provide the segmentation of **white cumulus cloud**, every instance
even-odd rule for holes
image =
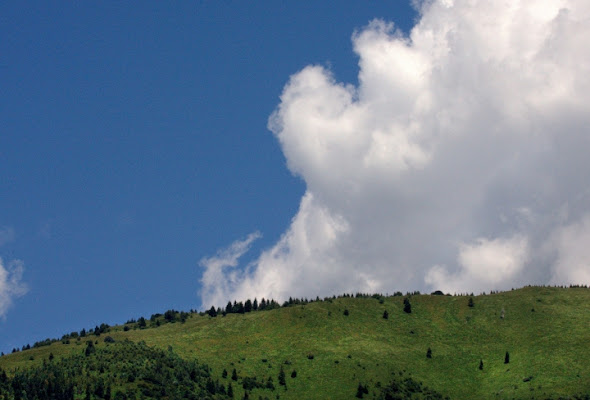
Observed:
[[[9,307],[11,306],[14,299],[23,295],[27,292],[27,287],[22,281],[22,276],[24,269],[24,265],[22,261],[18,260],[12,260],[5,267],[2,259],[0,257],[0,317],[4,317]]]
[[[238,263],[239,258],[249,250],[253,242],[262,236],[259,232],[255,232],[248,235],[244,240],[237,240],[228,247],[224,249],[219,250],[215,256],[202,258],[199,263],[206,270],[201,280],[203,290],[201,294],[203,299],[208,299],[214,305],[219,305],[226,300],[227,293],[235,289],[238,283],[241,282],[245,272],[234,270]]]
[[[554,247],[557,252],[557,259],[553,266],[552,271],[551,283],[556,284],[581,283],[590,283],[590,213],[582,219],[562,228],[556,229],[554,238]]]
[[[352,45],[359,58],[358,85],[341,83],[324,67],[312,64],[290,77],[268,126],[279,141],[289,169],[306,182],[306,192],[287,232],[274,247],[262,253],[253,265],[227,270],[204,262],[203,303],[222,303],[233,298],[311,296],[353,291],[435,290],[441,288],[456,291],[503,289],[529,283],[588,283],[588,254],[582,244],[590,229],[585,215],[590,215],[590,127],[590,2],[573,0],[500,2],[494,1],[420,1],[420,19],[407,37],[396,30],[394,24],[376,19],[352,35]]]
[[[521,271],[529,257],[527,239],[521,236],[517,235],[509,238],[497,238],[491,241],[481,237],[473,244],[461,244],[459,248],[458,263],[460,269],[451,275],[444,266],[437,265],[428,270],[425,277],[425,282],[431,286],[436,287],[447,293],[459,293],[468,289],[472,292],[485,291],[492,287],[506,287],[511,285],[517,273]]]

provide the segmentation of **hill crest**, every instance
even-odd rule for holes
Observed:
[[[161,349],[171,349],[185,360],[198,360],[210,366],[212,378],[228,383],[222,374],[235,370],[238,377],[233,386],[235,396],[243,396],[247,390],[252,396],[291,398],[354,398],[360,388],[367,388],[370,397],[380,395],[396,373],[452,398],[492,397],[538,398],[565,397],[590,392],[590,370],[584,360],[589,359],[590,290],[586,288],[526,287],[521,289],[477,296],[450,296],[410,294],[406,296],[347,295],[310,302],[292,299],[288,306],[274,308],[267,312],[221,313],[214,317],[206,313],[165,313],[146,320],[144,329],[138,319],[122,325],[97,327],[98,331],[77,336],[0,357],[0,367],[10,374],[16,369],[24,369],[43,365],[52,353],[57,360],[82,353],[88,339],[94,340],[98,349],[114,345],[104,341],[107,337],[116,342],[130,341]],[[262,383],[273,377],[275,390],[244,385],[244,379],[255,377]],[[286,389],[276,383],[282,368],[286,376]],[[409,300],[411,313],[405,311],[404,298]]]

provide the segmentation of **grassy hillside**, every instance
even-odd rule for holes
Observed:
[[[185,322],[168,323],[154,328],[139,329],[136,324],[112,327],[99,337],[93,335],[65,344],[60,342],[0,357],[0,367],[12,375],[15,370],[41,366],[53,353],[56,361],[85,352],[87,338],[98,342],[96,349],[114,345],[103,342],[107,334],[119,343],[127,339],[165,350],[171,346],[174,353],[189,361],[195,360],[210,367],[211,378],[226,385],[232,383],[235,399],[244,396],[243,384],[253,382],[243,378],[250,377],[266,384],[270,376],[275,389],[257,388],[249,390],[249,398],[314,399],[354,399],[360,384],[369,390],[363,398],[379,398],[382,389],[394,378],[401,382],[426,386],[452,399],[494,398],[565,398],[590,393],[590,290],[583,288],[558,288],[528,287],[513,291],[473,297],[473,307],[468,307],[469,296],[414,295],[409,297],[412,313],[404,312],[403,297],[369,298],[345,297],[272,310],[213,317],[190,313]],[[278,384],[281,367],[285,375],[286,387]],[[239,379],[231,380],[234,368]],[[509,352],[509,364],[505,363],[505,352]],[[433,358],[425,356],[429,347]],[[388,311],[388,319],[383,318],[384,311]]]

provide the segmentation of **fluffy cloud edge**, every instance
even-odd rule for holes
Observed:
[[[211,304],[218,305],[224,303],[228,292],[234,289],[245,273],[235,269],[239,260],[245,253],[249,251],[253,242],[262,237],[260,232],[256,231],[251,233],[245,238],[241,240],[237,240],[228,246],[217,251],[216,255],[202,258],[199,262],[199,266],[205,269],[201,281],[201,295],[202,299],[207,299]]]
[[[506,289],[513,285],[517,274],[522,271],[530,257],[528,238],[518,234],[511,237],[490,239],[478,238],[473,244],[463,243],[459,244],[458,263],[461,269],[451,274],[445,266],[435,265],[427,271],[424,280],[433,289],[437,289],[449,293],[460,293],[490,290]]]
[[[24,272],[24,263],[20,260],[12,260],[5,266],[1,257],[0,259],[0,317],[4,318],[8,310],[13,303],[14,299],[22,296],[28,292],[28,286],[21,280]]]
[[[554,233],[550,240],[552,243],[552,248],[556,249],[557,257],[552,269],[552,275],[550,283],[557,285],[561,285],[585,283],[590,283],[590,214],[586,214],[581,220],[559,228]]]
[[[571,242],[575,235],[584,237],[588,226],[580,221],[590,197],[583,189],[590,169],[584,149],[590,145],[587,126],[590,85],[590,53],[584,43],[590,31],[590,7],[582,2],[563,0],[553,3],[516,1],[508,7],[493,2],[441,1],[416,1],[421,17],[407,38],[395,31],[394,25],[377,19],[353,34],[353,46],[359,57],[359,86],[339,83],[328,69],[313,64],[292,75],[282,93],[278,107],[269,120],[269,128],[280,142],[289,169],[305,181],[307,189],[290,227],[276,244],[245,269],[236,268],[219,277],[233,282],[214,297],[245,298],[259,296],[320,295],[350,290],[441,289],[452,291],[497,290],[521,283],[561,282],[568,279],[586,279],[583,246]],[[569,209],[565,218],[555,210]]]

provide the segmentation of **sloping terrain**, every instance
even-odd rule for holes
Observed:
[[[407,296],[347,296],[306,303],[294,300],[292,305],[271,310],[211,316],[202,313],[157,315],[150,319],[102,329],[102,334],[66,335],[61,340],[0,357],[0,365],[9,379],[17,372],[86,355],[89,339],[98,353],[124,345],[126,340],[163,351],[201,368],[204,380],[192,383],[199,390],[207,390],[207,380],[223,387],[225,394],[213,389],[215,396],[225,396],[230,382],[234,398],[243,398],[247,391],[248,398],[315,399],[393,398],[448,398],[455,399],[491,398],[590,398],[590,293],[588,288],[527,287],[507,292],[476,296],[413,295]],[[142,396],[138,383],[114,378],[110,370],[112,393],[123,395],[131,387],[137,390],[137,399]],[[86,389],[78,384],[75,397],[86,398]],[[411,307],[411,313],[403,311],[406,297]],[[161,397],[176,398],[172,393]]]

